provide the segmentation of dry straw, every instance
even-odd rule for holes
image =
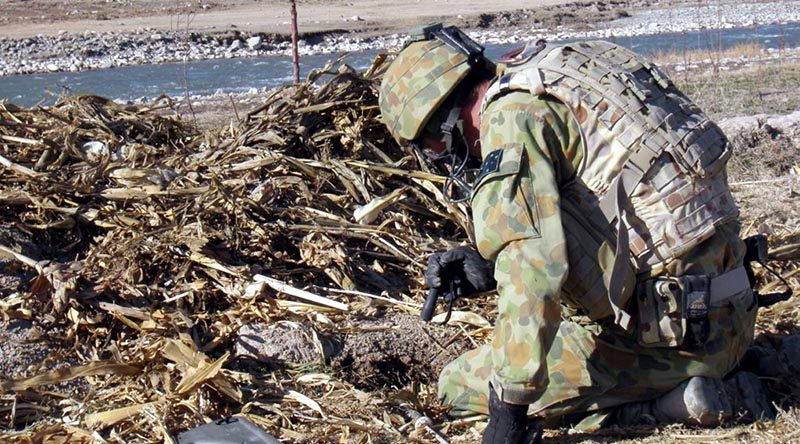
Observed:
[[[421,153],[395,144],[377,118],[376,83],[385,62],[380,57],[372,68],[361,74],[338,62],[311,74],[305,83],[278,89],[240,123],[202,134],[169,114],[166,104],[134,108],[92,96],[66,97],[53,106],[23,109],[0,103],[0,223],[30,233],[43,256],[27,257],[17,245],[0,245],[0,253],[36,277],[3,299],[0,308],[5,318],[37,319],[61,335],[59,352],[74,365],[27,379],[4,382],[0,418],[7,425],[39,424],[13,436],[20,440],[46,438],[65,442],[102,436],[111,441],[164,440],[167,434],[233,413],[244,413],[288,440],[395,435],[409,419],[385,409],[383,395],[361,393],[331,374],[309,379],[302,371],[240,372],[228,351],[239,327],[255,321],[338,319],[361,315],[377,302],[391,309],[412,311],[421,300],[421,273],[426,255],[464,238],[469,226],[466,208],[446,205],[438,191],[444,179],[421,163]]]

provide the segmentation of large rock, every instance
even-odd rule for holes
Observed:
[[[257,50],[261,48],[262,44],[262,40],[260,36],[253,36],[255,37],[248,38],[246,43],[247,43],[248,48],[251,50]]]

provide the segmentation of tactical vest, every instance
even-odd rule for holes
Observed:
[[[570,273],[563,289],[563,297],[583,309],[594,320],[612,316],[617,324],[630,330],[630,317],[626,311],[638,276],[658,276],[670,262],[676,260],[713,235],[716,227],[737,218],[738,211],[727,184],[725,165],[731,154],[729,143],[721,130],[656,67],[629,50],[603,40],[559,45],[540,45],[531,53],[522,52],[512,60],[506,60],[501,76],[488,90],[482,108],[508,91],[523,90],[537,96],[549,95],[564,103],[571,111],[580,127],[585,154],[577,172],[575,183],[562,190],[562,212],[570,264]]]

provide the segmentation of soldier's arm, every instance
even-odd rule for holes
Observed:
[[[569,127],[570,117],[563,104],[548,100],[535,99],[527,93],[515,92],[502,97],[488,106],[482,118],[481,139],[485,168],[476,184],[472,204],[478,250],[488,259],[495,260],[495,275],[498,285],[498,311],[493,340],[493,385],[503,401],[516,404],[531,404],[540,397],[548,383],[546,357],[553,344],[561,319],[560,288],[567,274],[567,256],[564,233],[561,222],[558,186],[573,169],[568,157],[574,158],[579,136],[575,129]]]

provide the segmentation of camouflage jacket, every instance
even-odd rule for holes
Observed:
[[[481,123],[481,144],[485,167],[474,188],[472,203],[477,248],[484,257],[495,261],[495,277],[498,283],[498,315],[492,340],[493,384],[505,401],[528,404],[537,400],[548,384],[548,372],[545,362],[562,318],[562,304],[586,312],[592,310],[591,304],[606,300],[596,295],[598,280],[602,280],[604,267],[613,261],[613,235],[604,219],[596,217],[578,202],[589,193],[576,176],[578,167],[585,155],[578,125],[567,107],[553,98],[533,96],[529,93],[518,91],[499,96],[485,108]],[[738,223],[734,221],[720,226],[712,237],[677,261],[667,266],[666,273],[677,276],[690,273],[715,275],[741,264],[743,255]]]

